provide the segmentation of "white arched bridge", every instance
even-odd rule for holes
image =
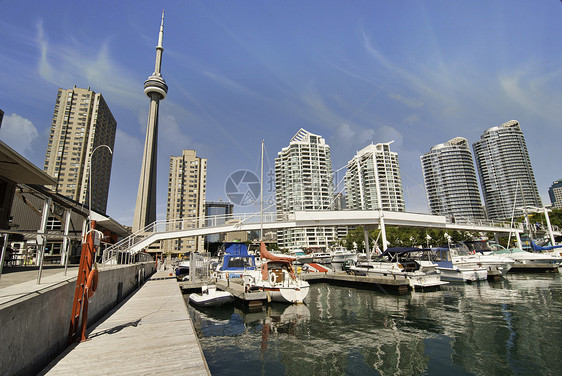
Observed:
[[[157,221],[106,249],[104,253],[106,259],[116,252],[125,252],[134,254],[156,242],[166,240],[196,236],[201,236],[238,231],[273,230],[327,226],[356,226],[361,225],[367,228],[390,226],[419,227],[451,230],[485,232],[491,232],[501,234],[512,234],[520,241],[520,234],[524,232],[523,227],[512,227],[510,223],[506,222],[478,220],[474,221],[450,221],[444,216],[403,212],[343,210],[339,211],[296,211],[292,213],[280,215],[271,212],[208,217],[204,219],[198,218],[188,218],[165,221]],[[560,235],[560,231],[555,231],[554,235]]]

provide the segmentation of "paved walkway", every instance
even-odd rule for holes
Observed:
[[[170,278],[168,272],[158,271],[133,295],[104,318],[90,331],[88,340],[70,347],[39,374],[42,375],[151,375],[155,374],[182,375],[210,375],[178,284],[174,278]]]
[[[4,267],[3,273],[0,277],[0,305],[19,299],[31,294],[35,294],[45,289],[47,289],[62,282],[65,283],[77,277],[78,265],[68,266],[66,277],[64,274],[64,266],[52,267],[47,267],[42,270],[41,283],[37,285],[38,267],[18,267],[8,268]]]

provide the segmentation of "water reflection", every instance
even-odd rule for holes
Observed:
[[[239,367],[248,375],[364,375],[467,374],[493,375],[512,374],[562,374],[562,366],[556,361],[562,341],[562,292],[560,275],[511,275],[503,281],[470,285],[447,285],[440,291],[420,293],[416,292],[405,296],[387,295],[379,292],[320,284],[312,286],[305,305],[271,305],[256,313],[245,312],[235,307],[206,311],[201,311],[190,308],[212,375],[227,375]]]

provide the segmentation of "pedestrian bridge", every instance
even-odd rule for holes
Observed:
[[[297,228],[328,226],[356,226],[360,225],[365,227],[392,226],[417,227],[464,231],[491,232],[501,234],[507,234],[512,233],[519,241],[519,234],[525,232],[523,228],[513,227],[507,222],[477,220],[479,221],[450,221],[444,216],[403,212],[342,210],[340,211],[296,211],[288,214],[264,213],[236,214],[225,216],[218,216],[203,218],[188,218],[165,221],[157,221],[108,248],[104,252],[104,259],[108,259],[117,252],[126,252],[134,254],[156,242],[166,240],[196,236],[202,236],[239,231],[248,231],[264,229],[264,231]],[[559,230],[555,234],[560,235]]]

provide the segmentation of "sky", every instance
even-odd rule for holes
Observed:
[[[0,108],[5,112],[0,138],[42,170],[58,88],[87,87],[103,95],[118,123],[114,151],[107,214],[124,225],[132,225],[150,100],[143,93],[143,83],[153,72],[161,12],[165,9],[162,74],[169,88],[167,98],[160,103],[157,180],[157,219],[165,219],[169,158],[191,148],[208,161],[206,201],[228,200],[224,187],[229,176],[239,170],[254,171],[259,177],[261,141],[265,144],[264,200],[271,202],[274,194],[270,185],[276,155],[301,128],[324,137],[330,147],[337,183],[343,179],[344,167],[356,152],[369,144],[394,141],[390,149],[398,154],[407,212],[428,213],[420,159],[434,145],[462,136],[472,145],[488,129],[510,120],[518,120],[523,130],[543,204],[550,204],[548,189],[555,180],[562,178],[560,150],[562,135],[562,2],[558,0],[372,1],[215,0],[167,1],[80,1],[0,0]],[[255,204],[235,207],[235,212],[254,212],[260,209]]]

